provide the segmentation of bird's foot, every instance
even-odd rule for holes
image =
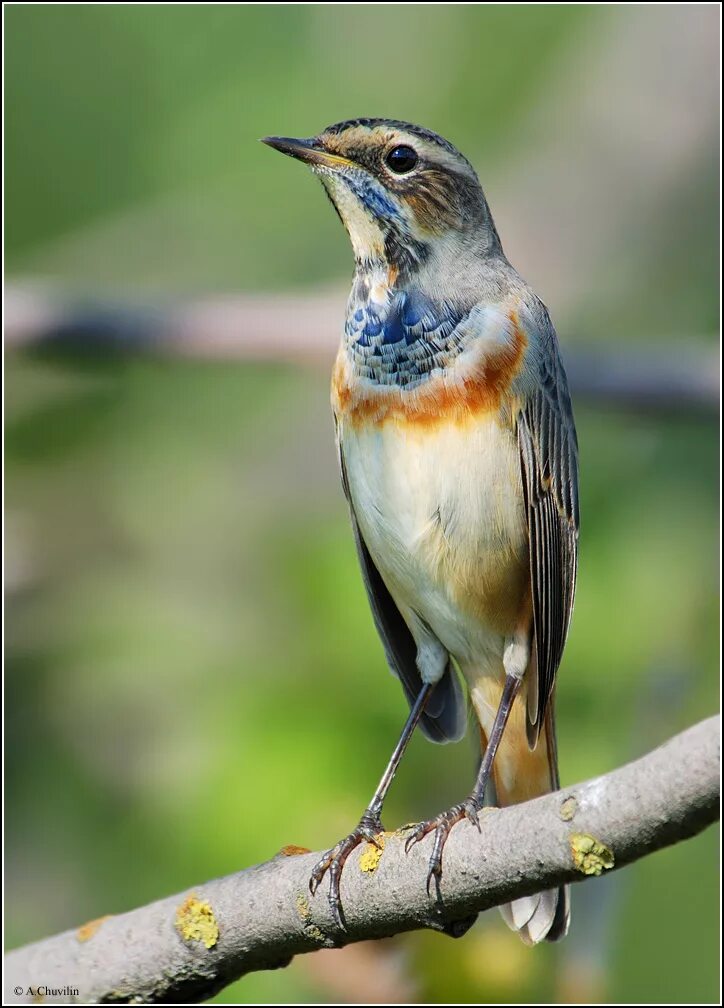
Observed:
[[[312,870],[309,884],[310,892],[314,896],[327,871],[330,881],[328,898],[333,917],[338,926],[344,929],[340,891],[340,881],[343,868],[350,854],[360,845],[365,842],[372,843],[378,850],[382,846],[378,838],[383,829],[379,816],[367,812],[362,817],[357,827],[334,847],[325,853]]]
[[[434,878],[439,897],[439,885],[442,874],[442,855],[444,846],[453,827],[457,822],[466,819],[480,831],[478,814],[482,806],[474,798],[469,798],[433,818],[419,824],[407,839],[405,845],[406,853],[427,835],[434,831],[434,839],[433,848],[430,858],[426,886],[428,896],[430,893],[430,885]]]

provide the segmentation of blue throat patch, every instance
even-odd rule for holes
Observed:
[[[350,301],[345,329],[346,341],[358,372],[376,384],[414,387],[428,379],[432,371],[448,366],[460,352],[464,338],[458,331],[459,324],[470,314],[466,309],[459,310],[449,301],[434,301],[415,287],[394,291],[386,305],[378,305],[368,300],[366,284],[354,285]]]
[[[373,181],[364,172],[347,172],[344,177],[344,182],[361,203],[368,209],[375,219],[385,222],[393,222],[400,221],[401,217],[398,207],[385,191],[384,187]]]

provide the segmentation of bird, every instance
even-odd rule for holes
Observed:
[[[345,927],[339,880],[347,858],[360,843],[380,844],[382,804],[416,726],[436,743],[460,740],[466,730],[469,702],[480,738],[480,762],[472,792],[458,804],[412,828],[405,850],[433,834],[426,884],[440,895],[444,846],[452,828],[465,819],[480,830],[479,815],[486,800],[503,808],[559,789],[554,703],[556,677],[571,621],[578,564],[578,444],[567,381],[549,311],[507,259],[474,166],[449,141],[421,126],[393,119],[357,118],[334,124],[311,138],[265,137],[263,143],[306,164],[320,180],[349,237],[356,262],[344,329],[333,370],[331,395],[341,478],[369,603],[390,669],[399,679],[411,710],[378,788],[355,829],[318,860],[309,882],[313,895],[328,873],[330,907],[337,925]],[[500,909],[507,924],[528,944],[563,938],[570,924],[569,894],[566,886],[513,901]]]

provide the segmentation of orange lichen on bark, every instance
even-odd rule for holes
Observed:
[[[279,856],[289,857],[298,856],[311,853],[311,849],[293,844],[288,844],[281,848],[279,852]]]
[[[511,341],[492,352],[483,354],[463,372],[456,375],[453,368],[448,375],[431,379],[426,384],[411,390],[394,386],[372,386],[350,378],[344,350],[339,355],[333,372],[332,387],[333,404],[336,414],[355,426],[367,423],[382,424],[392,421],[404,426],[431,427],[443,422],[466,423],[481,413],[489,413],[499,410],[514,378],[520,369],[527,344],[527,340],[518,320],[517,312],[509,312],[511,327]]]
[[[109,919],[111,915],[106,915],[90,921],[78,928],[76,935],[77,940],[82,943],[89,941],[97,932],[105,921]]]

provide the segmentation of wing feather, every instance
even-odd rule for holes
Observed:
[[[559,357],[556,337],[551,323],[545,313],[538,381],[524,403],[518,419],[518,438],[529,538],[537,684],[537,710],[529,712],[528,736],[532,746],[537,740],[562,656],[572,613],[576,581],[579,525],[577,439],[565,373]]]

